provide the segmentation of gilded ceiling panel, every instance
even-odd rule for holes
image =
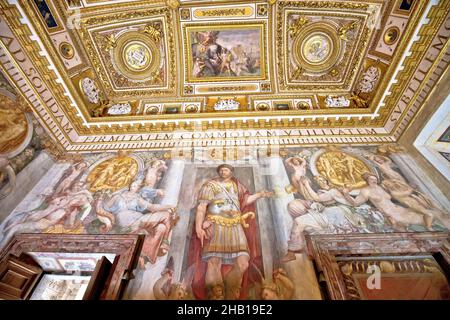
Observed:
[[[447,67],[449,2],[436,0],[414,1],[367,0],[363,1],[130,1],[111,2],[92,0],[19,1],[14,4],[0,0],[3,11],[1,17],[0,68],[29,101],[41,120],[67,149],[78,150],[101,148],[158,148],[157,142],[149,144],[149,140],[158,140],[168,132],[181,131],[172,137],[191,140],[210,141],[210,132],[217,133],[234,130],[237,139],[248,140],[259,135],[259,130],[270,130],[261,135],[268,138],[277,137],[288,144],[311,143],[374,143],[395,141],[420,108],[436,82]],[[420,83],[411,88],[411,77],[421,70]],[[425,60],[432,55],[433,61],[428,65]],[[259,143],[267,144],[270,138]]]
[[[362,62],[371,37],[376,30],[370,25],[379,17],[381,5],[376,6],[348,4],[345,12],[341,11],[344,7],[342,3],[335,3],[333,8],[324,4],[323,9],[320,5],[312,9],[307,8],[300,2],[281,2],[279,6],[277,17],[277,28],[276,32],[278,72],[280,91],[291,91],[307,90],[328,92],[333,91],[346,91],[350,90]]]
[[[180,9],[181,31],[181,41],[183,49],[184,72],[184,85],[183,94],[188,95],[225,95],[269,93],[273,92],[271,80],[271,47],[270,26],[267,3],[246,3],[246,4],[211,6],[196,6]],[[246,105],[239,110],[248,110]]]
[[[112,98],[129,96],[133,97],[159,95],[175,95],[175,53],[171,12],[166,9],[136,11],[132,14],[126,13],[118,13],[87,18],[81,21],[81,28],[79,32],[93,66],[105,91],[106,96]]]

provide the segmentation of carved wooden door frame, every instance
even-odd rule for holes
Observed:
[[[393,256],[426,254],[433,255],[440,254],[444,263],[448,266],[450,265],[450,234],[447,232],[432,232],[410,233],[403,233],[361,234],[345,234],[335,235],[327,234],[305,235],[309,255],[314,259],[315,265],[320,278],[326,281],[327,293],[329,298],[333,300],[346,300],[352,298],[340,267],[337,260],[338,256],[364,256],[366,257],[384,255],[393,255]]]
[[[117,255],[112,268],[110,279],[100,299],[111,300],[116,300],[120,299],[126,285],[133,277],[133,270],[136,268],[144,237],[143,235],[130,234],[116,235],[106,235],[40,234],[18,234],[13,237],[0,253],[0,261],[4,259],[10,254],[19,257],[21,254],[29,252],[80,253],[109,253]]]

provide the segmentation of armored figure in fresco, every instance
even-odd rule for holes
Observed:
[[[225,294],[225,299],[233,299],[244,298],[242,290],[248,277],[248,268],[251,263],[257,264],[257,259],[260,254],[259,245],[257,241],[257,227],[255,221],[255,211],[254,204],[258,199],[272,196],[271,192],[263,191],[250,195],[246,187],[233,177],[234,167],[224,164],[217,168],[219,177],[208,181],[203,185],[199,193],[199,201],[196,213],[195,226],[195,237],[190,262],[198,265],[194,279],[193,290],[197,298],[213,298],[214,293],[220,288]]]

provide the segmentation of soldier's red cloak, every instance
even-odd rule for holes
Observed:
[[[243,229],[246,236],[249,250],[250,261],[248,270],[244,273],[241,290],[240,299],[248,299],[248,289],[252,282],[259,282],[261,278],[259,271],[263,274],[258,225],[257,218],[247,220],[249,227]],[[202,249],[200,241],[196,234],[194,223],[189,249],[188,262],[189,266],[195,265],[195,271],[192,283],[192,288],[196,299],[204,300],[208,298],[205,285],[206,261],[202,261]],[[232,179],[238,187],[238,192],[239,202],[242,214],[249,212],[256,212],[256,208],[255,203],[245,205],[250,194],[246,187],[233,177]],[[232,269],[232,265],[227,265],[223,264],[221,268],[223,280],[227,273]]]

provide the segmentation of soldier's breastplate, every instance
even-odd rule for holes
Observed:
[[[235,205],[231,199],[224,198],[220,198],[215,200],[214,200],[209,204],[208,209],[208,213],[212,215],[218,215],[226,217],[232,217],[240,213],[240,211],[239,207]]]

